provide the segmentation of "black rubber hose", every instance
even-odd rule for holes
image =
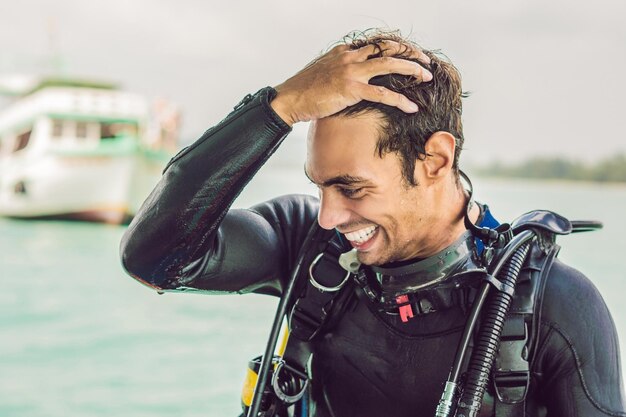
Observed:
[[[277,343],[281,326],[287,313],[287,309],[292,299],[298,278],[305,262],[309,260],[305,255],[311,241],[316,241],[324,232],[324,230],[314,225],[310,230],[305,240],[305,244],[301,249],[298,262],[285,288],[278,304],[265,351],[262,357],[250,407],[248,410],[247,417],[258,417],[263,400],[263,395],[269,379],[270,369],[273,363],[273,358]]]
[[[463,387],[463,392],[457,406],[456,417],[475,417],[479,415],[485,390],[489,379],[492,366],[496,356],[503,327],[513,296],[503,291],[492,291],[487,303],[485,314],[482,320],[477,342],[472,353],[468,368],[467,377]],[[530,248],[530,244],[527,240],[505,262],[501,272],[497,274],[497,278],[507,287],[515,288],[518,276]]]
[[[604,228],[602,222],[596,221],[592,221],[578,220],[576,221],[571,221],[572,227],[572,233],[584,232],[589,231],[595,230]]]
[[[458,347],[450,374],[449,381],[456,383],[458,382],[466,352],[469,346],[469,342],[477,322],[479,321],[479,316],[491,288],[491,284],[485,281],[480,288],[472,306],[467,322]]]
[[[480,288],[479,293],[474,302],[461,339],[455,355],[455,359],[450,373],[436,411],[435,417],[449,417],[457,405],[456,394],[458,390],[458,381],[471,336],[473,332],[484,304],[492,288],[492,284],[488,282],[484,282]],[[512,239],[499,255],[493,260],[487,272],[494,277],[500,275],[508,259],[523,246],[536,236],[533,230],[524,230]]]

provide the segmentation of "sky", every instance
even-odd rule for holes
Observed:
[[[39,1],[1,2],[0,7],[0,74],[56,74],[117,82],[125,89],[143,94],[152,99],[162,96],[180,105],[183,116],[182,141],[190,142],[226,115],[245,94],[282,82],[348,32],[374,27],[398,28],[428,49],[441,49],[462,72],[464,88],[472,93],[464,103],[465,149],[461,159],[477,165],[493,161],[514,162],[534,155],[561,156],[590,162],[626,150],[625,132],[618,123],[626,117],[625,93],[626,55],[626,3],[619,1],[510,0],[406,1],[259,1],[145,0]],[[297,127],[285,146],[293,153],[283,152],[280,157],[295,158],[304,153],[305,125]]]

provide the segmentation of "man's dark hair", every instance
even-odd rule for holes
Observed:
[[[375,85],[383,86],[391,90],[402,94],[419,106],[419,112],[409,115],[398,108],[375,102],[362,101],[335,114],[347,116],[361,114],[371,111],[378,111],[383,117],[382,133],[377,145],[377,151],[381,157],[388,152],[395,152],[401,157],[402,163],[403,175],[408,184],[415,186],[414,170],[417,159],[423,160],[428,156],[425,150],[425,145],[429,137],[438,130],[448,132],[454,136],[456,144],[453,166],[453,171],[458,179],[458,160],[464,141],[461,116],[462,112],[462,104],[461,99],[467,96],[462,90],[460,73],[444,55],[437,51],[426,50],[404,37],[397,31],[383,31],[376,29],[363,32],[354,32],[344,37],[344,42],[354,50],[369,45],[378,45],[379,52],[370,56],[369,59],[383,56],[384,41],[392,40],[406,47],[399,52],[389,56],[405,59],[418,63],[428,69],[433,75],[433,81],[423,83],[413,77],[395,74],[374,77],[369,83]],[[430,65],[424,64],[411,57],[411,49],[421,49],[431,60]]]

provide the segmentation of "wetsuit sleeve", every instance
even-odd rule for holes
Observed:
[[[279,293],[281,285],[293,259],[295,248],[300,246],[316,213],[316,199],[304,196],[293,196],[276,199],[247,210],[228,210],[232,203],[244,187],[278,147],[290,130],[289,126],[273,112],[269,104],[276,91],[268,87],[253,96],[248,96],[219,124],[205,132],[200,139],[177,154],[168,164],[160,181],[144,203],[123,236],[120,249],[123,266],[133,277],[150,286],[160,290],[180,290],[195,289],[211,291]]]
[[[594,285],[581,273],[556,261],[547,281],[541,308],[540,327],[540,334],[533,374],[540,379],[537,393],[546,407],[548,417],[573,417],[626,416],[617,333],[613,321],[605,303]]]

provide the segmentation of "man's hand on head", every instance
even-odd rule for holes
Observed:
[[[329,116],[363,100],[377,102],[396,107],[407,113],[414,113],[418,111],[418,106],[403,95],[383,87],[368,84],[370,79],[379,75],[398,74],[412,76],[423,82],[432,81],[432,74],[418,63],[405,59],[390,57],[408,49],[411,57],[426,65],[430,64],[430,58],[420,50],[392,41],[384,41],[376,45],[369,45],[353,50],[347,45],[339,45],[313,61],[295,75],[276,87],[278,94],[271,103],[272,108],[290,126],[297,122],[314,120]],[[382,50],[382,56],[368,59],[372,55],[380,54]]]

